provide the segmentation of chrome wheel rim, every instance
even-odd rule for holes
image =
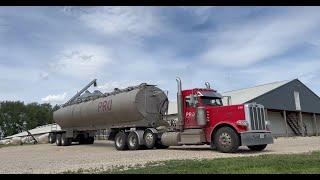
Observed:
[[[123,142],[123,140],[120,136],[118,139],[117,137],[116,144],[118,147],[122,146]]]
[[[134,147],[136,145],[137,141],[137,139],[133,136],[132,135],[129,139],[129,143],[131,147]]]
[[[225,147],[227,147],[231,145],[232,139],[231,141],[231,136],[227,133],[223,133],[219,136],[219,140],[220,144],[224,146]]]
[[[145,140],[146,144],[151,145],[153,142],[153,134],[151,133],[147,133],[145,136]]]

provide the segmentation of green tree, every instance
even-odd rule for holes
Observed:
[[[9,136],[20,132],[21,130],[18,125],[22,126],[25,121],[27,124],[26,129],[32,129],[38,126],[49,124],[53,122],[53,111],[60,109],[58,105],[53,106],[49,103],[39,104],[35,102],[25,105],[24,102],[18,101],[4,101],[0,103],[0,129],[4,136]]]

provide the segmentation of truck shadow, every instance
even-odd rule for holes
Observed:
[[[225,154],[225,153],[220,152],[217,150],[213,150],[208,147],[209,148],[203,147],[204,148],[190,147],[171,147],[165,150],[173,150],[190,151],[212,151],[210,152]],[[274,151],[266,149],[267,150],[259,151],[251,151],[250,149],[244,148],[238,148],[240,149],[236,152],[231,154],[258,154],[265,153],[274,152]]]

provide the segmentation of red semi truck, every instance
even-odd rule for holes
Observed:
[[[246,146],[250,149],[256,151],[261,151],[266,148],[267,144],[273,143],[273,139],[270,128],[270,123],[267,119],[266,113],[263,105],[253,103],[234,105],[223,105],[222,100],[223,96],[215,90],[210,88],[210,83],[205,83],[206,87],[182,90],[182,84],[180,78],[176,78],[178,88],[177,97],[177,113],[178,119],[176,127],[171,127],[164,123],[166,118],[166,113],[168,109],[168,100],[167,96],[161,89],[157,88],[153,85],[142,84],[134,87],[129,87],[123,90],[116,89],[114,92],[103,94],[99,92],[79,96],[89,85],[70,100],[60,109],[53,113],[55,122],[61,126],[62,130],[50,133],[49,140],[51,143],[56,142],[57,145],[69,145],[75,141],[86,144],[93,144],[95,132],[98,129],[109,128],[108,140],[113,140],[117,150],[135,150],[145,148],[166,148],[170,146],[189,145],[210,145],[211,148],[216,149],[221,152],[236,152],[239,146]],[[97,84],[94,80],[91,84]]]

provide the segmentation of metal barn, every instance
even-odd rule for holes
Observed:
[[[230,98],[229,103],[233,105],[254,102],[264,105],[267,110],[267,114],[268,118],[271,122],[272,132],[274,136],[311,136],[319,134],[320,120],[320,97],[311,90],[298,79],[293,79],[295,80],[276,82],[257,86],[249,88],[231,91],[223,93],[222,94],[227,97],[223,100],[225,105],[229,96]]]

